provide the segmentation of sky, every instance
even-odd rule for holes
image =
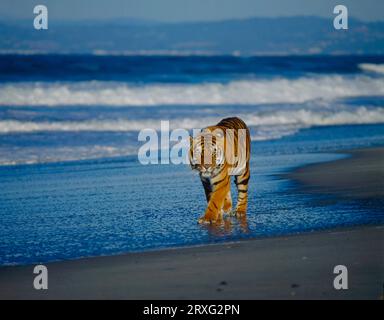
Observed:
[[[349,16],[365,21],[371,21],[384,20],[384,0],[260,0],[0,0],[0,19],[26,19],[33,18],[33,6],[43,4],[48,7],[49,19],[66,20],[108,20],[118,18],[129,18],[169,22],[192,21],[212,21],[237,18],[258,17],[273,17],[303,15],[312,15],[326,17],[333,17],[333,9],[335,5],[342,4],[348,7]]]

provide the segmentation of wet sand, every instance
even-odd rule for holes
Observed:
[[[369,148],[343,152],[351,155],[350,157],[341,160],[324,163],[309,165],[298,169],[293,172],[285,176],[296,181],[301,185],[304,192],[311,192],[336,194],[344,198],[357,198],[361,199],[378,198],[384,199],[384,148]]]

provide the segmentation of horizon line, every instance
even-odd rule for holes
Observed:
[[[114,21],[119,22],[128,22],[142,24],[169,24],[167,25],[176,24],[185,24],[208,23],[215,23],[235,21],[244,21],[258,19],[274,20],[283,19],[305,18],[328,19],[333,19],[334,16],[330,14],[329,17],[324,16],[320,15],[305,15],[300,14],[296,15],[267,16],[231,17],[218,19],[186,20],[179,20],[171,21],[151,19],[132,17],[98,18],[82,18],[84,19],[76,18],[63,18],[55,19],[56,22],[61,23],[82,23],[80,22],[89,23],[103,23],[107,22],[109,23]],[[29,21],[33,18],[19,18],[3,16],[0,16],[0,23],[15,22],[24,22]],[[380,23],[384,22],[384,18],[375,20],[369,20],[358,18],[350,15],[348,19],[364,23]]]

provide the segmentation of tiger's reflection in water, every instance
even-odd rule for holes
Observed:
[[[226,217],[219,219],[215,222],[210,224],[201,224],[201,227],[207,230],[210,236],[216,239],[217,238],[228,236],[232,235],[235,230],[240,230],[241,234],[246,234],[250,233],[250,232],[246,215],[242,215],[237,217]]]

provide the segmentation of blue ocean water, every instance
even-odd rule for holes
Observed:
[[[359,201],[335,199],[330,196],[298,193],[293,182],[278,175],[301,165],[346,157],[337,150],[384,145],[384,56],[245,57],[223,56],[149,56],[3,55],[0,60],[0,264],[20,264],[68,259],[178,246],[202,244],[253,237],[285,234],[343,226],[384,223],[382,199]],[[143,128],[159,128],[161,120],[169,120],[172,128],[194,129],[215,123],[225,116],[240,116],[251,127],[252,151],[249,215],[246,220],[228,219],[222,227],[200,226],[195,222],[205,209],[205,198],[198,176],[186,165],[142,165],[137,161],[138,133]]]

